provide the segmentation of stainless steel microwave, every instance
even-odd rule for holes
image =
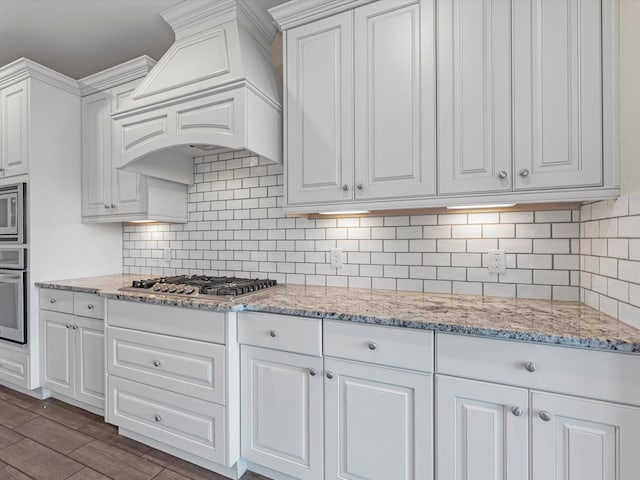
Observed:
[[[17,184],[0,186],[0,242],[16,244],[22,244],[26,242],[25,227],[25,183],[19,183]]]

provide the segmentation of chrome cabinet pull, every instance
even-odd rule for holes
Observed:
[[[373,351],[377,349],[377,344],[375,342],[371,341],[370,343],[369,341],[368,348]]]
[[[160,367],[161,365],[161,361],[157,360],[155,360],[154,359],[153,364],[156,367]]]
[[[356,187],[358,190],[362,190],[364,189],[364,185],[362,183],[358,183],[356,186]]]
[[[87,308],[90,310],[93,310],[95,308],[93,304],[88,304]]]
[[[270,329],[269,334],[272,338],[275,338],[277,336],[277,332],[275,330],[271,330]]]
[[[78,328],[78,326],[74,324],[72,327],[73,330],[77,330]]]
[[[70,329],[71,328],[71,324],[68,323],[65,325],[67,329]]]
[[[316,369],[311,368],[309,371],[310,376],[316,376],[317,374],[317,373]]]
[[[532,373],[536,371],[537,368],[535,363],[531,362],[526,362],[524,365],[525,370]]]
[[[51,300],[50,298],[50,303],[53,304],[55,304],[56,303],[56,299],[52,298]]]
[[[501,179],[506,179],[508,176],[508,172],[506,170],[502,170],[498,173],[498,177]]]
[[[155,415],[154,416],[154,421],[158,423],[161,422],[162,418],[161,415],[157,414]]]
[[[513,406],[511,410],[512,414],[517,417],[522,416],[523,412],[522,408],[521,408],[517,406]]]
[[[342,187],[343,192],[344,191],[348,191],[349,190],[349,186],[348,184],[344,184]]]
[[[519,173],[521,177],[525,177],[529,176],[530,172],[528,169],[521,169]]]
[[[552,419],[552,417],[550,413],[546,411],[541,411],[539,414],[539,416],[543,421],[548,422]]]
[[[329,379],[333,379],[334,377],[334,376],[333,372],[329,371],[326,373],[326,377]]]

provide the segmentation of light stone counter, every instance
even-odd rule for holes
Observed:
[[[130,285],[132,280],[142,278],[135,275],[113,275],[100,277],[36,283],[40,287],[95,293],[107,298],[217,311],[253,311],[332,319],[389,326],[403,327],[534,342],[640,353],[640,331],[578,302],[571,302],[409,292],[292,285],[280,286],[231,301],[124,292],[119,292],[119,288]]]

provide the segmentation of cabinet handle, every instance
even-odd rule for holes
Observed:
[[[277,332],[275,330],[271,330],[270,329],[269,334],[272,338],[275,338],[277,336]]]
[[[70,329],[71,328],[71,324],[67,323],[66,326],[67,329]]]
[[[0,172],[4,172],[5,170],[5,169],[0,167]]]
[[[161,422],[162,418],[161,415],[157,414],[155,415],[154,416],[154,421],[158,423]]]
[[[546,411],[541,411],[539,414],[539,416],[543,421],[548,422],[552,419],[552,417],[550,413]]]
[[[114,204],[111,204],[111,208],[114,209],[118,207]]]
[[[160,367],[161,363],[162,362],[158,360],[154,360],[153,363],[154,366],[156,367]]]
[[[498,173],[498,177],[501,179],[506,179],[508,176],[508,172],[505,170],[503,170]]]
[[[334,376],[333,372],[329,371],[326,373],[326,377],[329,379],[333,379],[334,377]]]
[[[377,344],[375,342],[371,341],[370,343],[369,341],[368,348],[371,350],[376,350],[377,348]]]
[[[93,304],[88,304],[87,308],[90,310],[93,310],[95,308]]]
[[[528,169],[521,169],[519,173],[521,177],[525,177],[529,176],[530,172]]]
[[[51,300],[50,298],[50,303],[53,304],[55,304],[56,303],[56,299],[52,298]]]
[[[521,408],[517,406],[513,406],[511,410],[512,414],[517,417],[522,416],[523,412],[522,408]]]
[[[73,331],[74,330],[78,329],[78,326],[74,324],[72,327]]]
[[[317,372],[316,369],[311,368],[309,371],[310,376],[316,376]]]
[[[349,190],[349,186],[348,184],[344,184],[342,187],[343,192],[344,191],[348,191]]]
[[[362,190],[364,189],[364,185],[362,183],[358,183],[356,186],[356,187],[358,190]]]
[[[106,209],[110,209],[111,207],[110,205],[106,204],[104,204],[104,208]]]
[[[536,371],[536,364],[532,362],[526,362],[524,365],[525,370],[532,373]]]

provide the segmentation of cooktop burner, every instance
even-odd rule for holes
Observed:
[[[193,275],[181,275],[183,276],[162,277],[132,281],[131,287],[122,288],[123,291],[144,291],[148,293],[195,296],[202,295],[216,297],[237,297],[257,292],[264,289],[276,286],[278,282],[268,279],[251,279],[232,277],[217,277]]]

